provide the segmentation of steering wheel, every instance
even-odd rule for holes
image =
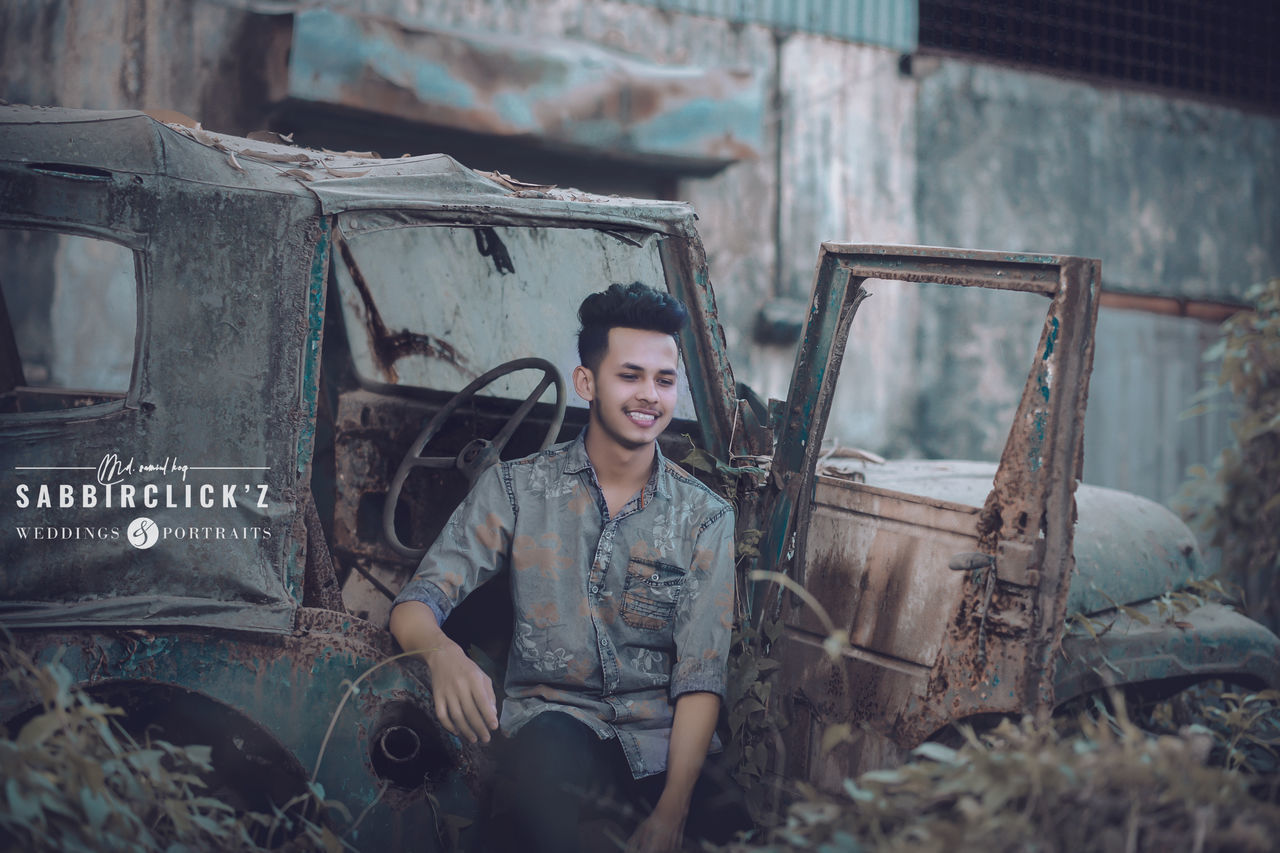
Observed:
[[[479,376],[451,398],[422,429],[403,458],[391,482],[383,512],[383,531],[387,542],[396,553],[407,558],[420,559],[428,550],[411,548],[402,543],[395,530],[395,510],[399,503],[404,482],[413,470],[420,467],[441,470],[457,468],[471,484],[487,468],[499,461],[500,454],[516,430],[548,387],[554,384],[556,409],[539,449],[545,449],[554,441],[563,423],[567,400],[564,381],[555,365],[544,359],[531,357],[508,361]],[[461,405],[472,398],[481,389],[503,376],[525,369],[542,370],[543,377],[534,390],[510,417],[492,441],[475,437],[455,456],[420,456],[423,449]]]

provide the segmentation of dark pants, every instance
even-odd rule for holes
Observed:
[[[486,834],[490,851],[573,853],[581,850],[580,825],[587,820],[611,817],[627,836],[651,810],[665,786],[666,773],[634,780],[621,747],[615,739],[601,740],[587,726],[563,712],[546,712],[534,718],[498,749],[492,814]],[[704,838],[721,844],[733,839],[736,832],[750,827],[740,792],[710,759],[695,787],[685,830],[686,838]]]

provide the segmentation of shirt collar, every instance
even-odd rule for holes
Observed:
[[[646,494],[655,493],[665,499],[670,499],[672,492],[670,479],[671,475],[668,470],[666,457],[655,443],[655,468],[644,490]],[[584,427],[568,448],[563,468],[564,474],[575,474],[589,469],[594,471],[585,448],[586,427]]]

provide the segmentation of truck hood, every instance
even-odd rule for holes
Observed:
[[[1090,613],[1125,604],[1151,599],[1208,574],[1193,533],[1169,508],[1148,499],[1113,489],[1081,484],[1076,489],[1077,519],[1073,549],[1077,569],[1069,590],[1067,613]],[[980,508],[991,490],[997,466],[993,463],[969,461],[917,460],[879,462],[839,460],[832,466],[837,476],[861,473],[868,485],[956,504],[966,508]]]

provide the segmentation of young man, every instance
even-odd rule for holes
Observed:
[[[678,850],[705,757],[711,747],[724,688],[733,610],[733,513],[730,505],[664,457],[656,444],[676,407],[679,350],[675,336],[688,317],[682,302],[637,282],[588,296],[580,306],[579,365],[573,372],[574,389],[589,405],[589,425],[578,438],[521,460],[500,463],[483,474],[397,599],[390,628],[404,649],[420,649],[430,669],[436,712],[444,728],[464,739],[487,742],[499,726],[508,738],[498,785],[509,802],[522,850],[576,851],[582,792],[657,800],[630,840],[631,851]],[[502,570],[510,570],[515,622],[500,716],[490,680],[440,628],[452,608],[471,591]]]

